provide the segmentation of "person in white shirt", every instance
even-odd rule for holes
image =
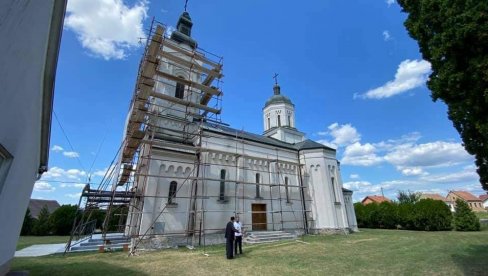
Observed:
[[[235,233],[235,242],[234,246],[235,252],[235,256],[239,255],[238,254],[238,246],[239,248],[239,254],[243,254],[242,251],[242,226],[239,220],[239,217],[236,217],[236,219],[234,222],[234,227],[238,232]]]

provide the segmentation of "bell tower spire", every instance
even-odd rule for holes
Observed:
[[[278,75],[275,72],[274,77],[273,95],[267,100],[263,109],[264,129],[264,135],[272,137],[288,143],[295,143],[300,142],[304,139],[304,135],[295,128],[295,106],[289,98],[281,94],[281,89],[277,79]]]

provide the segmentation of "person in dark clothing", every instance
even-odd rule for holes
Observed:
[[[233,259],[233,247],[235,232],[237,232],[237,231],[234,227],[234,217],[231,217],[229,222],[227,223],[226,228],[225,234],[226,244],[226,253],[227,259]]]

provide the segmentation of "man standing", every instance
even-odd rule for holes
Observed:
[[[226,226],[225,236],[226,240],[226,251],[227,259],[233,259],[233,250],[234,236],[237,231],[234,227],[234,217],[232,216]]]
[[[242,254],[242,227],[240,222],[239,221],[239,217],[236,217],[236,221],[234,223],[234,227],[238,232],[235,233],[235,245],[234,243],[235,256],[239,255],[238,254],[238,246],[239,248],[239,254]]]

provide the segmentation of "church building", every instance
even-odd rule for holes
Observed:
[[[131,151],[129,136],[135,137],[135,133],[143,131],[140,146],[135,154],[132,190],[138,196],[132,200],[125,233],[132,236],[164,236],[170,238],[193,238],[196,244],[217,242],[223,239],[224,226],[231,216],[238,216],[246,232],[257,231],[283,231],[297,234],[312,233],[344,233],[357,231],[357,224],[352,201],[352,191],[343,188],[340,164],[336,156],[336,150],[306,138],[296,123],[295,106],[290,98],[284,95],[278,82],[269,90],[270,98],[263,104],[262,115],[264,131],[260,135],[232,128],[218,120],[210,119],[209,113],[220,114],[218,106],[211,106],[209,99],[220,97],[222,93],[214,81],[221,77],[222,63],[209,61],[208,56],[198,50],[197,42],[191,35],[193,23],[188,13],[184,12],[179,18],[176,30],[165,37],[165,30],[157,29],[147,49],[145,62],[142,66],[138,89],[127,120],[124,151]],[[143,107],[136,104],[148,82],[151,87]],[[154,82],[144,80],[144,65],[156,64],[150,79]],[[144,111],[143,127],[133,127],[137,114],[136,109]],[[157,54],[151,54],[152,43],[156,43]],[[156,62],[147,62],[155,57]],[[129,153],[122,158],[128,160]],[[122,164],[123,169],[130,166]]]

